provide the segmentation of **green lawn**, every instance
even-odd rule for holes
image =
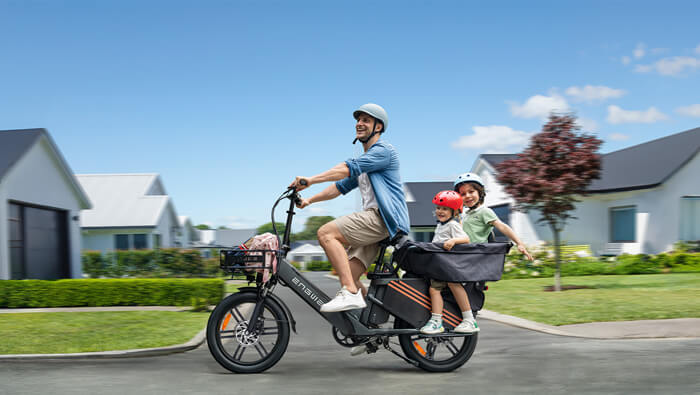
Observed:
[[[72,353],[145,348],[174,345],[187,342],[206,326],[209,313],[154,311],[130,311],[128,312],[70,312],[42,313],[12,313],[0,314],[0,354]]]
[[[486,293],[485,309],[553,325],[562,325],[587,322],[700,317],[700,273],[677,273],[675,274],[586,276],[562,278],[562,286],[575,285],[593,287],[589,289],[568,290],[560,292],[544,292],[543,288],[554,284],[554,278],[504,280],[488,283],[489,289]]]

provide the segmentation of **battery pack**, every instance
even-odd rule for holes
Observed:
[[[386,292],[382,301],[385,308],[392,314],[400,318],[416,328],[420,328],[427,322],[431,315],[431,302],[429,294],[429,281],[422,278],[410,278],[408,279],[399,279],[390,281],[387,285]],[[457,326],[462,320],[462,316],[459,308],[452,298],[443,297],[444,302],[443,313],[443,323],[446,329],[451,329]],[[450,293],[449,288],[445,292]]]

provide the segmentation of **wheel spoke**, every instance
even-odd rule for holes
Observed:
[[[245,318],[242,313],[238,310],[238,306],[235,306],[231,309],[231,313],[237,321],[238,322],[246,321],[245,320]]]
[[[234,350],[233,359],[236,360],[241,360],[243,354],[246,348],[238,344],[238,345],[235,351]],[[240,354],[239,352],[240,350]]]
[[[451,339],[448,338],[443,340],[447,349],[451,352],[453,356],[456,356],[457,355],[459,351],[455,344],[453,343],[452,339]]]
[[[265,358],[266,357],[268,353],[262,343],[256,343],[255,345],[255,349],[257,350],[261,357],[261,358]]]

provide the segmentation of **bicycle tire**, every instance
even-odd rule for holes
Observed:
[[[290,337],[290,329],[289,320],[285,311],[279,304],[270,298],[265,299],[262,311],[257,324],[257,329],[248,335],[246,331],[252,310],[257,302],[257,294],[253,292],[240,292],[230,295],[221,301],[212,312],[209,318],[206,331],[209,350],[216,361],[223,367],[235,373],[260,373],[274,366],[282,357],[286,351]],[[245,350],[253,349],[261,358],[244,360]],[[272,322],[276,325],[266,327],[266,322]]]
[[[429,356],[433,353],[425,349],[417,342],[422,337],[419,335],[399,335],[399,340],[401,348],[405,356],[417,362],[419,367],[424,370],[431,372],[450,372],[464,365],[471,357],[476,347],[478,339],[478,332],[474,334],[462,337],[438,337],[422,338],[422,341],[431,342],[430,344],[444,344],[451,357],[441,360],[437,360]],[[396,317],[393,327],[401,329],[411,328],[410,324]],[[453,344],[454,339],[462,339],[462,345],[458,347]],[[452,347],[446,345],[450,343]]]

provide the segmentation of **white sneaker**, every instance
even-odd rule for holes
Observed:
[[[480,329],[475,321],[473,321],[463,320],[458,326],[454,328],[454,332],[459,333],[475,333],[480,331]]]
[[[356,294],[353,294],[344,287],[342,287],[338,292],[334,298],[320,307],[320,312],[337,312],[367,307],[366,303],[359,288]]]

